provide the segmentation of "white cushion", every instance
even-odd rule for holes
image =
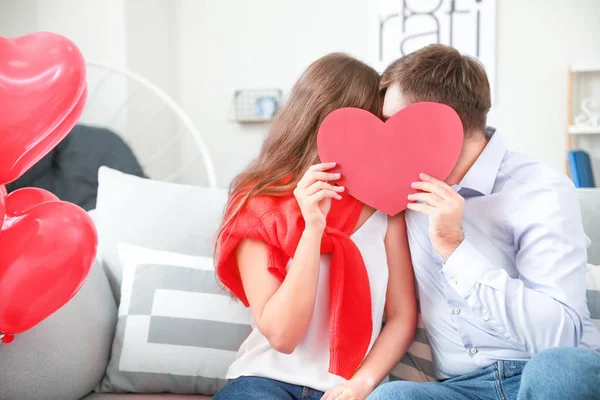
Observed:
[[[117,253],[117,243],[124,242],[159,250],[163,250],[197,256],[212,256],[215,236],[221,219],[227,196],[226,190],[156,181],[126,174],[103,166],[99,171],[99,185],[95,217],[99,240],[99,253],[107,268],[107,274],[115,297],[118,301],[122,272]]]

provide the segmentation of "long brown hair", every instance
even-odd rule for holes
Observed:
[[[380,76],[375,70],[364,63],[348,55],[341,53],[332,53],[321,58],[312,63],[297,81],[284,105],[274,120],[269,134],[265,141],[257,158],[250,164],[246,170],[234,178],[230,186],[228,202],[226,206],[225,216],[218,233],[217,245],[222,234],[233,221],[249,198],[260,195],[270,195],[277,196],[291,193],[299,180],[308,168],[319,161],[317,149],[317,135],[320,124],[329,113],[336,109],[344,107],[353,107],[367,110],[379,116],[381,111],[382,95],[379,89]]]

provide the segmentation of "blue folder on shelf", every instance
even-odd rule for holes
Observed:
[[[573,182],[577,188],[586,188],[595,187],[595,183],[590,158],[587,152],[580,150],[573,150],[568,153],[569,161],[569,165]]]

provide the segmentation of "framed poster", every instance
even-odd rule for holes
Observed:
[[[478,58],[485,66],[490,82],[493,100],[495,96],[496,66],[496,0],[369,0],[369,63],[381,72],[391,63],[397,59],[429,44],[436,43],[452,46],[461,52]]]

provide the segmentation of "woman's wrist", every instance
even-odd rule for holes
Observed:
[[[323,234],[325,228],[324,224],[323,226],[316,224],[307,224],[303,232],[303,236],[310,238],[315,238],[320,240]]]
[[[379,382],[376,381],[373,377],[362,374],[359,372],[353,376],[350,380],[357,382],[361,387],[365,388],[368,393],[370,393],[375,390]]]

